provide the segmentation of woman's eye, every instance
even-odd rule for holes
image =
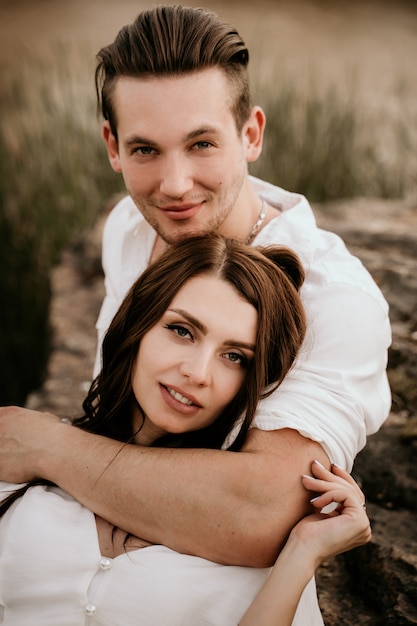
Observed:
[[[232,363],[238,364],[244,366],[246,366],[248,361],[246,357],[243,355],[239,353],[233,352],[229,352],[224,356]]]
[[[191,332],[186,327],[176,324],[168,324],[167,323],[166,328],[171,331],[176,335],[180,337],[188,337],[192,338]]]

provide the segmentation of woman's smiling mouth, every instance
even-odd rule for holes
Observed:
[[[171,388],[167,387],[166,388],[172,397],[184,404],[189,406],[193,404],[193,402],[189,399],[184,396],[180,393]]]
[[[174,388],[160,383],[160,387],[163,399],[166,403],[177,411],[186,415],[194,415],[203,407],[194,396],[188,394],[185,396],[178,388]]]

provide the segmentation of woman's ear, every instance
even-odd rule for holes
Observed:
[[[248,121],[247,119],[242,130],[244,140],[246,144],[246,162],[253,162],[257,160],[261,153],[266,119],[265,114],[261,107],[257,106],[252,108]]]
[[[106,145],[108,155],[111,166],[115,172],[120,173],[122,172],[120,161],[118,144],[117,140],[113,134],[111,130],[109,122],[107,120],[103,122],[102,131],[102,136]]]

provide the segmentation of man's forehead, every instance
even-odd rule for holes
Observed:
[[[138,96],[141,92],[149,95],[155,93],[156,98],[161,93],[165,92],[169,93],[186,91],[190,91],[196,94],[201,94],[207,97],[210,93],[219,94],[219,96],[231,93],[233,89],[223,70],[219,68],[209,68],[202,70],[171,75],[120,76],[115,79],[114,87],[113,87],[116,98],[122,98],[125,94],[137,92]]]
[[[207,74],[208,81],[199,73],[196,81],[191,79],[194,74],[177,77],[140,78],[120,77],[115,89],[114,104],[118,127],[125,135],[125,141],[131,143],[174,132],[184,140],[191,140],[206,135],[217,135],[229,130],[229,126],[234,126],[234,119],[232,111],[232,99],[226,91],[217,88],[223,84],[214,74]],[[223,86],[228,84],[224,81]]]

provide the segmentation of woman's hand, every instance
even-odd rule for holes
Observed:
[[[303,476],[302,481],[305,488],[316,494],[310,501],[316,511],[302,519],[294,528],[291,533],[288,542],[295,542],[303,544],[303,548],[314,561],[316,567],[325,559],[367,543],[371,538],[371,529],[365,506],[365,497],[355,480],[346,472],[334,464],[329,472],[316,460],[312,465],[312,476]]]
[[[326,559],[359,546],[369,541],[371,537],[370,523],[366,513],[364,494],[351,476],[336,465],[332,465],[331,471],[327,470],[316,460],[312,465],[312,476],[303,476],[302,481],[305,488],[315,494],[310,502],[317,511],[305,517],[295,525],[274,566],[270,575],[240,621],[240,626],[291,626],[302,593],[320,563]]]

